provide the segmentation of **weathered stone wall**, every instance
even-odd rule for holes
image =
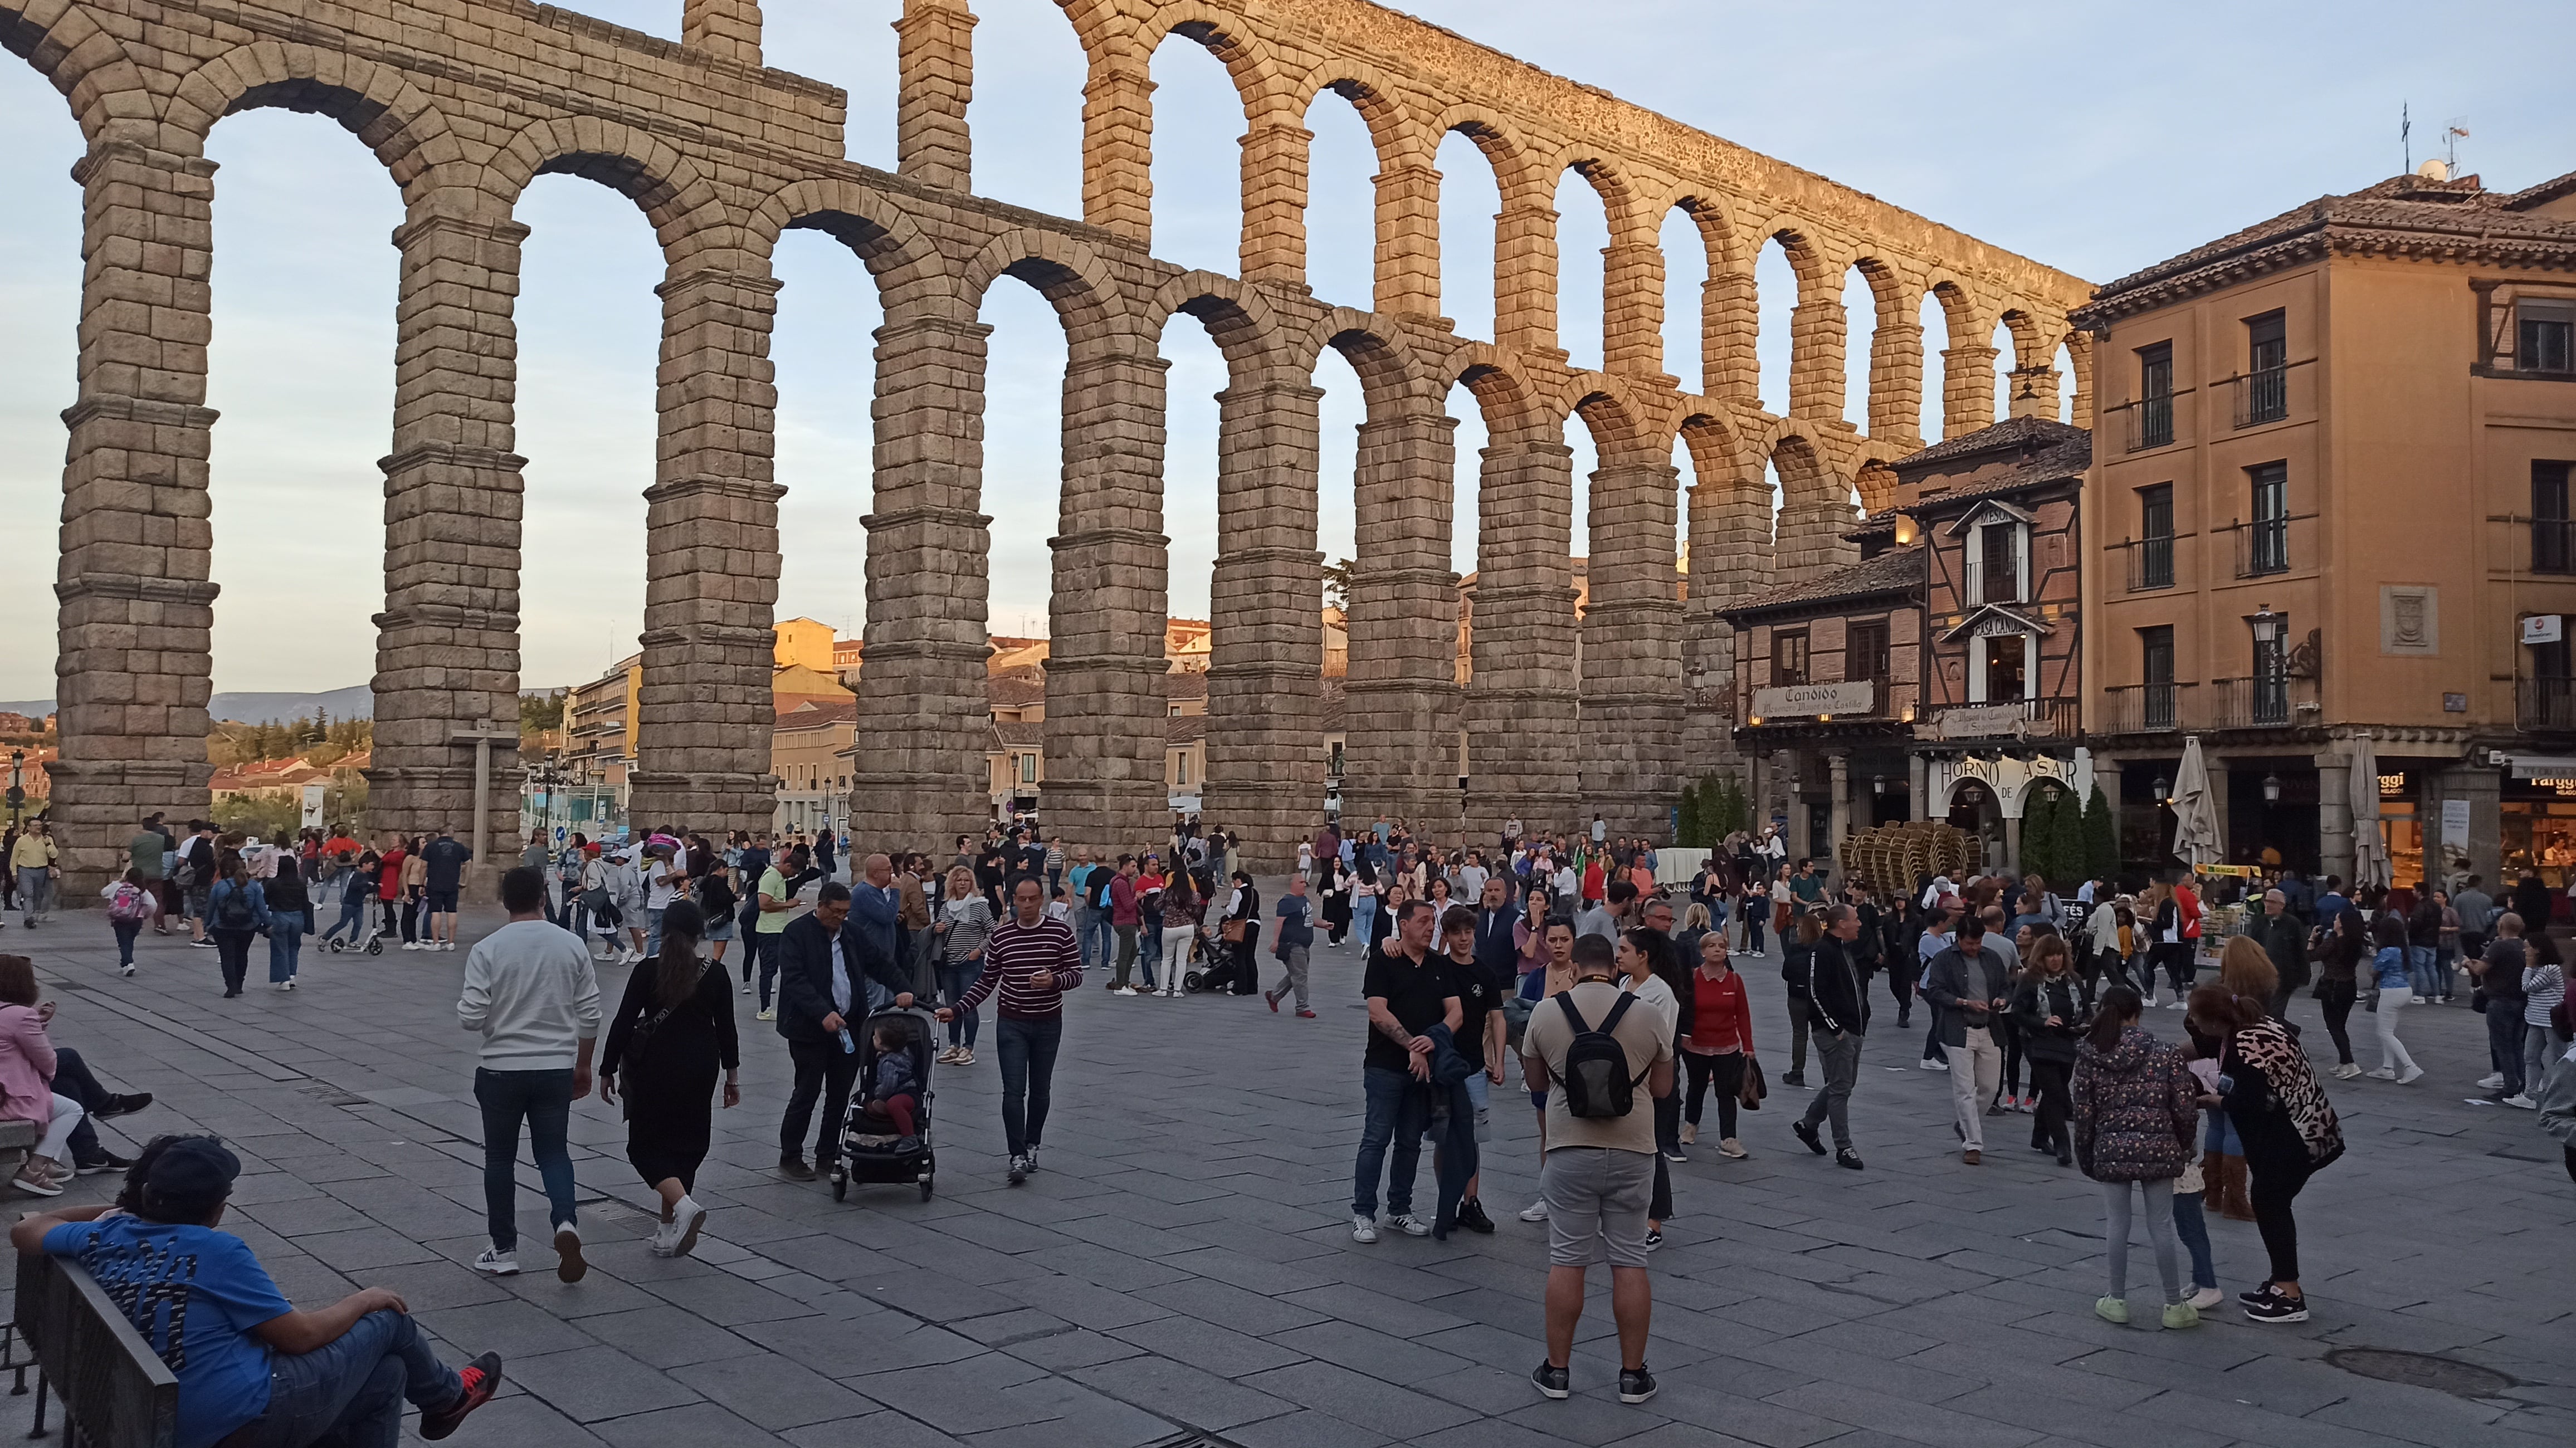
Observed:
[[[1948,309],[1950,426],[1990,416],[1993,327],[2010,320],[2030,411],[2055,406],[2054,348],[2081,282],[1362,0],[1275,0],[1250,13],[1187,0],[1062,0],[1087,55],[1083,219],[1051,218],[971,196],[972,17],[964,0],[906,0],[894,175],[845,160],[841,91],[763,67],[757,0],[685,0],[678,45],[520,0],[0,0],[0,39],[60,89],[88,139],[79,401],[67,413],[56,802],[78,889],[104,875],[140,813],[204,811],[212,598],[207,470],[216,417],[204,407],[213,125],[236,110],[282,105],[334,116],[381,159],[406,200],[378,674],[374,813],[404,830],[470,819],[473,735],[515,730],[522,460],[513,451],[520,193],[537,174],[577,173],[633,198],[667,257],[635,812],[715,829],[767,822],[768,627],[778,579],[770,254],[781,230],[804,226],[840,239],[881,289],[867,647],[853,831],[868,841],[927,843],[982,817],[988,526],[981,509],[983,293],[1008,273],[1050,298],[1069,337],[1048,727],[1050,823],[1075,843],[1123,847],[1155,833],[1163,814],[1158,644],[1164,605],[1162,331],[1182,312],[1212,331],[1233,373],[1221,409],[1217,654],[1212,665],[1208,808],[1274,865],[1318,816],[1316,494],[1314,362],[1327,345],[1349,357],[1365,385],[1347,808],[1450,817],[1457,721],[1470,733],[1473,822],[1568,828],[1598,808],[1619,832],[1651,832],[1709,722],[1707,673],[1729,663],[1705,604],[1746,582],[1831,565],[1859,467],[1912,448],[1923,361],[1904,329],[1928,290]],[[1181,271],[1152,258],[1150,55],[1168,34],[1212,49],[1245,97],[1241,279]],[[1328,86],[1357,104],[1380,150],[1374,311],[1325,308],[1305,288],[1306,104]],[[1437,146],[1452,129],[1471,136],[1499,178],[1495,338],[1461,339],[1440,315]],[[1601,191],[1611,223],[1601,372],[1572,372],[1557,338],[1554,187],[1570,167]],[[1475,682],[1460,700],[1441,617],[1450,609],[1450,385],[1467,381],[1486,416]],[[1681,206],[1707,244],[1700,393],[1661,372],[1662,216]],[[1778,237],[1800,269],[1789,416],[1757,407],[1752,257]],[[1593,606],[1579,668],[1566,552],[1575,498],[1561,432],[1578,411],[1595,435]],[[1859,265],[1880,297],[1866,437],[1842,422],[1842,275]],[[1673,597],[1674,437],[1690,437],[1695,494],[1727,505],[1697,522],[1688,613]],[[1777,458],[1787,495],[1776,551],[1757,495],[1765,458]]]

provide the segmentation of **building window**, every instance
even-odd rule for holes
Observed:
[[[1033,784],[1037,782],[1038,756],[1034,753],[1023,753],[1018,756],[1020,783]]]
[[[2174,630],[2169,624],[2138,630],[2141,649],[2141,675],[2144,696],[2143,725],[2150,730],[2168,730],[2175,726],[2175,703],[2176,699]]]
[[[2171,343],[2159,343],[2138,351],[2140,401],[2135,408],[2133,450],[2169,445],[2173,440],[2173,399],[2174,381]]]
[[[1774,632],[1771,682],[1775,686],[1802,684],[1808,682],[1809,636],[1805,630]]]
[[[2016,703],[2028,698],[2028,663],[2031,652],[2029,637],[2019,631],[1972,638],[1970,652],[1970,704]]]
[[[2286,571],[2290,567],[2287,548],[2288,516],[2286,492],[2286,462],[2272,462],[2246,469],[2250,487],[2251,520],[2247,537],[2247,577]]]
[[[2564,373],[2576,369],[2576,301],[2526,299],[2516,302],[2517,336],[2517,366],[2520,370]]]
[[[2248,371],[2238,425],[2242,426],[2286,418],[2286,342],[2283,312],[2277,310],[2246,320],[2248,343]]]
[[[2025,597],[2022,564],[2027,531],[2018,523],[1993,522],[1979,526],[1971,559],[1976,572],[1971,581],[1971,598],[1978,603],[2018,603]]]
[[[1167,705],[1167,717],[1180,717],[1182,713],[1182,706],[1176,702]]]
[[[1344,772],[1344,761],[1345,747],[1342,742],[1336,741],[1330,744],[1328,751],[1328,774],[1339,778]]]
[[[2576,572],[2576,547],[2571,547],[2570,496],[2570,463],[2565,461],[2534,461],[2531,466],[2531,486],[2532,572],[2560,574]]]
[[[1889,624],[1884,619],[1850,623],[1847,629],[1845,675],[1848,680],[1865,680],[1877,683],[1886,681],[1890,674]]]
[[[2136,555],[2136,579],[2132,588],[2143,589],[2171,588],[2174,584],[2174,525],[2173,486],[2168,483],[2139,489],[2141,543]]]
[[[1180,751],[1174,755],[1174,779],[1177,786],[1186,788],[1189,784],[1189,757],[1186,751]]]

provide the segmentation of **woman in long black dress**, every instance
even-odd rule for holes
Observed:
[[[706,1211],[690,1194],[698,1168],[711,1148],[713,1094],[719,1065],[723,1071],[722,1103],[729,1109],[739,1104],[739,1054],[731,991],[722,968],[698,958],[705,922],[696,904],[676,899],[663,914],[661,954],[631,971],[598,1068],[600,1097],[614,1103],[622,1075],[629,1132],[628,1158],[643,1180],[661,1196],[663,1224],[651,1244],[657,1256],[686,1256],[693,1250]]]

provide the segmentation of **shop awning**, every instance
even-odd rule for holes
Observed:
[[[2576,778],[2576,756],[2521,754],[2504,755],[2513,778],[2526,780],[2548,778]]]

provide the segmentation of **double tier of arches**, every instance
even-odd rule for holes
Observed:
[[[434,56],[214,24],[197,53],[127,50],[136,13],[193,11],[185,0],[0,0],[0,35],[65,93],[87,139],[81,398],[71,411],[61,577],[63,747],[57,801],[80,863],[102,869],[135,811],[202,800],[210,609],[204,326],[213,170],[203,146],[221,116],[270,105],[330,115],[380,159],[405,201],[377,670],[376,816],[394,829],[460,824],[474,784],[460,740],[517,733],[521,467],[513,448],[520,197],[538,175],[575,174],[632,199],[666,259],[633,814],[726,827],[768,820],[769,622],[779,573],[773,250],[790,229],[831,236],[879,292],[866,653],[853,831],[891,844],[941,838],[983,815],[989,535],[981,478],[986,294],[1009,276],[1049,301],[1067,341],[1046,729],[1050,822],[1077,844],[1148,839],[1163,818],[1164,330],[1199,325],[1223,355],[1206,809],[1275,863],[1322,810],[1316,366],[1328,349],[1349,362],[1365,398],[1353,486],[1360,539],[1350,590],[1346,806],[1444,817],[1460,731],[1473,761],[1469,820],[1561,828],[1597,811],[1628,832],[1658,823],[1693,748],[1714,746],[1729,645],[1714,613],[1746,590],[1846,559],[1853,498],[1884,504],[1885,460],[1915,446],[1922,359],[1903,344],[1924,295],[1939,298],[1955,340],[2006,324],[2035,410],[2056,410],[2053,368],[2066,298],[2026,300],[1820,222],[1666,180],[1464,101],[1427,110],[1404,83],[1341,57],[1290,64],[1241,18],[1198,5],[1065,1],[1087,53],[1084,225],[969,198],[963,6],[911,0],[905,21],[900,175],[838,160],[836,93],[724,57],[748,0],[688,0],[692,46],[655,48],[595,25],[463,1],[568,83],[545,98],[479,89]],[[1209,47],[1246,97],[1241,276],[1179,270],[1152,259],[1146,61],[1167,32]],[[1326,89],[1352,100],[1380,148],[1374,309],[1324,306],[1304,288],[1303,112]],[[1439,312],[1437,139],[1464,134],[1492,164],[1499,191],[1492,340],[1462,339]],[[1573,172],[1598,191],[1610,220],[1599,369],[1568,368],[1556,338],[1554,179]],[[606,53],[683,91],[731,88],[780,117],[755,144],[576,101],[586,57]],[[1473,683],[1460,689],[1441,618],[1455,616],[1452,390],[1463,386],[1481,416]],[[1701,381],[1694,393],[1662,373],[1662,216],[1678,209],[1706,244]],[[1759,407],[1750,254],[1776,239],[1799,270],[1787,414]],[[1857,268],[1879,298],[1866,431],[1843,420],[1840,277]],[[1589,605],[1577,620],[1572,573],[1574,419],[1599,460],[1586,485]],[[1949,427],[1991,416],[1991,390],[1953,362]],[[1684,497],[1676,455],[1689,463],[1690,580],[1677,588],[1675,537]]]

